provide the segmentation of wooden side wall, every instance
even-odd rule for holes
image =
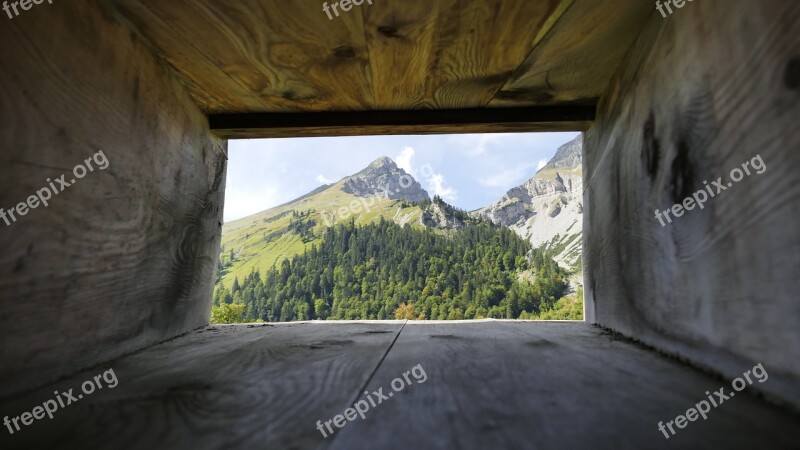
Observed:
[[[800,37],[800,2],[793,0],[738,1],[706,0],[687,2],[666,19],[656,11],[599,105],[596,124],[586,135],[584,214],[586,305],[588,319],[733,379],[760,362],[769,374],[769,381],[752,387],[781,400],[800,406],[800,280]],[[654,210],[664,211],[715,181],[721,176],[726,190],[708,199],[703,209],[695,207],[661,227]],[[749,161],[752,174],[729,187],[730,171]],[[760,157],[767,169],[761,175],[752,170],[754,157]]]
[[[3,12],[0,23],[0,208],[11,209],[65,173],[68,184],[74,177],[73,168],[101,150],[108,160],[107,170],[96,169],[54,197],[45,208],[41,203],[9,226],[0,220],[0,397],[7,396],[203,326],[208,322],[220,235],[226,162],[226,142],[210,135],[206,118],[148,49],[98,1],[42,3],[10,20]]]

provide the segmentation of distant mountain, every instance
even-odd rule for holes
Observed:
[[[232,282],[234,278],[244,279],[253,269],[263,272],[285,259],[302,254],[323,238],[326,228],[353,220],[357,226],[376,223],[382,218],[402,226],[411,226],[418,229],[432,229],[444,234],[462,228],[465,222],[473,220],[468,214],[449,205],[437,197],[432,200],[417,180],[400,168],[389,157],[381,157],[359,172],[332,184],[322,186],[301,197],[271,209],[225,224],[222,231],[222,249],[218,280]]]
[[[212,310],[212,323],[228,323],[259,320],[267,321],[392,319],[474,319],[490,317],[500,319],[582,319],[582,304],[573,296],[566,296],[570,275],[542,250],[534,249],[528,239],[501,225],[510,223],[509,208],[498,207],[485,213],[498,223],[453,207],[437,196],[431,199],[416,180],[388,158],[382,156],[360,172],[329,185],[322,186],[293,201],[223,226],[219,271]],[[559,185],[537,180],[525,198],[547,195],[558,199]],[[558,160],[553,160],[554,178],[565,182]],[[525,212],[514,220],[524,225]]]
[[[369,197],[384,196],[390,199],[400,199],[418,203],[430,200],[429,195],[416,180],[396,165],[392,159],[384,156],[374,161],[366,168],[360,172],[345,179],[342,188],[344,192],[364,198]]]
[[[541,247],[547,250],[562,267],[573,268],[580,262],[582,239],[582,135],[561,146],[551,160],[530,179],[521,185],[510,190],[498,201],[472,213],[473,215],[487,218],[496,224],[509,227],[522,237],[529,240],[534,247]]]
[[[445,234],[429,229],[407,228],[383,219],[376,223],[355,226],[352,222],[325,228],[322,240],[308,251],[289,259],[264,272],[254,272],[227,285],[220,286],[215,290],[213,310],[218,321],[252,321],[281,322],[301,320],[342,320],[425,319],[448,320],[491,318],[500,319],[577,316],[579,312],[568,299],[561,299],[567,288],[567,273],[511,230],[491,224],[484,220],[468,220],[462,230]]]

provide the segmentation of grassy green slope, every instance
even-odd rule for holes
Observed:
[[[235,255],[234,263],[221,273],[222,283],[229,288],[236,276],[241,280],[254,269],[263,272],[283,260],[302,253],[318,240],[326,226],[323,214],[324,212],[329,225],[354,218],[357,224],[364,224],[377,221],[382,217],[402,224],[406,223],[421,228],[419,221],[422,210],[416,206],[403,208],[400,201],[374,198],[365,199],[343,192],[341,182],[324,189],[320,188],[310,194],[283,205],[225,224],[222,231],[222,261],[227,263],[232,249]],[[300,212],[314,210],[306,220],[312,220],[316,222],[313,232],[314,238],[306,241],[299,235],[288,230],[292,216],[292,211]],[[344,206],[355,213],[345,219],[339,211]]]

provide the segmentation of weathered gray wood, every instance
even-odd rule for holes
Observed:
[[[707,0],[689,3],[665,20],[657,13],[622,66],[600,105],[595,126],[586,135],[584,222],[584,265],[587,318],[721,373],[734,377],[745,362],[759,361],[772,370],[770,381],[758,387],[800,408],[800,313],[798,269],[800,265],[800,127],[800,94],[798,78],[800,2],[789,0],[738,2]],[[663,211],[722,176],[726,184],[731,170],[760,155],[767,171],[749,176],[708,200],[702,210],[696,207],[663,228],[655,218],[655,208]]]
[[[0,207],[11,209],[63,174],[70,183],[72,168],[102,149],[110,165],[103,171],[96,169],[58,195],[9,226],[0,220],[0,397],[47,382],[80,369],[153,344],[208,323],[213,280],[219,246],[224,185],[225,143],[209,135],[206,119],[182,87],[127,28],[113,19],[98,1],[45,3],[11,20],[3,16],[0,28]]]
[[[706,421],[698,419],[667,441],[657,427],[658,422],[671,420],[705,398],[704,392],[725,386],[728,393],[731,384],[691,370],[684,365],[581,322],[497,322],[459,323],[408,323],[367,388],[370,393],[382,387],[385,395],[392,391],[391,382],[420,363],[428,378],[421,385],[410,375],[413,384],[369,411],[366,420],[351,421],[335,435],[328,449],[489,449],[571,449],[742,448],[791,448],[798,443],[800,418],[773,408],[745,391],[710,412]],[[342,411],[354,402],[339,405]],[[742,373],[753,366],[742,366]]]
[[[105,448],[154,449],[259,448],[274,449],[315,448],[321,438],[315,423],[340,412],[339,407],[364,385],[383,357],[402,326],[400,320],[380,323],[299,323],[275,325],[245,325],[210,327],[88,371],[0,407],[0,414],[14,416],[52,397],[52,391],[79,387],[83,381],[111,367],[120,382],[116,388],[99,391],[58,412],[54,420],[40,420],[11,436],[3,429],[0,442],[35,448]]]
[[[706,397],[704,392],[730,385],[582,322],[513,322],[491,320],[467,323],[419,322],[328,322],[210,327],[97,367],[0,405],[0,416],[16,416],[73,387],[76,395],[82,382],[112,367],[119,383],[115,388],[100,390],[56,412],[54,420],[42,419],[10,436],[3,427],[0,438],[1,448],[196,449],[358,449],[611,448],[790,448],[798,441],[800,419],[749,395],[749,388],[710,412],[706,421],[698,420],[667,441],[656,427],[659,421],[669,421]],[[360,398],[363,390],[391,392],[391,381],[420,363],[428,378],[421,385],[410,375],[413,385],[366,412],[366,420],[356,419],[326,440],[316,428],[316,421],[331,420]]]

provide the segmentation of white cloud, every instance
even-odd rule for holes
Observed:
[[[458,200],[458,194],[457,190],[449,186],[446,186],[446,181],[443,175],[436,173],[427,181],[434,195],[437,195],[447,202],[452,203]]]
[[[434,171],[429,164],[425,164],[418,170],[414,169],[413,162],[415,151],[412,147],[406,146],[395,159],[397,165],[420,182],[427,191],[432,195],[437,195],[449,203],[455,202],[458,198],[458,191],[452,187],[447,185],[445,177],[441,174]]]
[[[485,153],[488,146],[502,139],[504,135],[498,134],[466,134],[464,135],[455,135],[450,138],[450,142],[462,147],[461,152],[470,157],[476,157]]]
[[[489,187],[512,187],[518,184],[524,178],[529,175],[529,171],[533,168],[533,164],[527,164],[512,168],[479,180],[479,184]]]
[[[415,150],[411,147],[406,146],[408,147],[404,147],[400,154],[394,159],[398,167],[404,170],[408,173],[413,175],[412,162],[413,158],[415,154]]]
[[[549,160],[543,159],[539,161],[537,165],[537,169],[535,170],[539,171],[540,170],[547,165],[548,161]]]
[[[315,181],[316,181],[323,184],[330,184],[334,183],[339,180],[331,179],[329,179],[323,175],[322,174],[315,176]]]

